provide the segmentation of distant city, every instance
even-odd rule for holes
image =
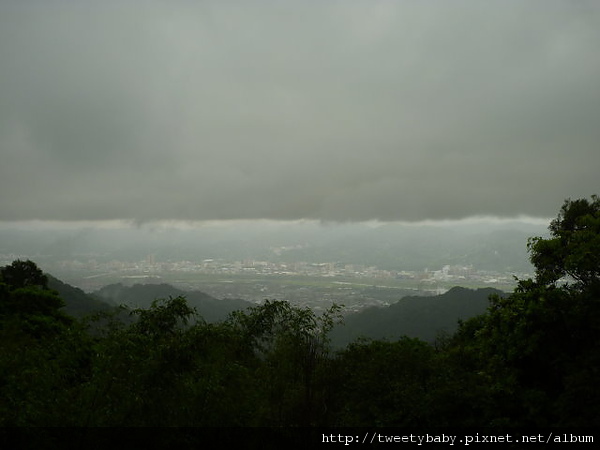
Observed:
[[[17,259],[31,259],[46,272],[89,293],[118,282],[125,285],[166,283],[187,291],[199,290],[218,299],[235,298],[256,302],[277,299],[317,309],[335,303],[344,305],[349,310],[394,303],[406,296],[440,294],[455,286],[473,288],[490,287],[511,292],[516,283],[515,278],[524,279],[533,276],[526,249],[527,237],[543,234],[545,224],[481,222],[473,223],[415,227],[393,223],[372,227],[365,224],[345,224],[325,226],[314,223],[300,224],[268,223],[162,230],[149,227],[112,229],[92,228],[73,229],[63,228],[35,229],[24,227],[0,227],[0,265],[6,265]]]
[[[122,283],[126,285],[166,283],[188,290],[199,290],[217,298],[239,298],[256,302],[269,298],[285,299],[297,305],[321,309],[333,303],[342,304],[350,311],[355,311],[371,306],[386,306],[408,295],[442,294],[454,286],[477,287],[493,287],[504,290],[511,290],[516,283],[515,278],[531,277],[529,273],[504,273],[478,269],[472,265],[445,265],[439,268],[427,268],[423,270],[386,270],[373,266],[332,262],[282,262],[250,259],[231,261],[216,259],[168,261],[158,261],[154,254],[149,254],[143,259],[135,262],[118,260],[102,261],[93,258],[65,259],[42,259],[38,261],[43,270],[87,292],[93,292],[111,283]],[[0,265],[10,264],[16,255],[0,254]],[[26,255],[20,255],[19,259],[35,259]]]

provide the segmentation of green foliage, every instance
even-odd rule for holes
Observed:
[[[29,260],[24,262],[17,260],[10,265],[0,269],[0,275],[4,281],[0,283],[0,328],[17,329],[21,332],[40,338],[59,333],[63,328],[71,323],[71,319],[60,311],[65,302],[55,293],[47,288],[47,278],[35,264]]]
[[[49,417],[60,416],[56,411],[63,395],[72,384],[81,381],[80,376],[86,372],[86,351],[83,344],[87,339],[71,318],[62,313],[63,301],[56,293],[47,288],[47,278],[32,261],[15,261],[9,266],[3,267],[0,272],[3,281],[0,285],[0,400],[0,426],[33,426]]]
[[[4,424],[23,426],[241,426],[298,425],[324,423],[325,417],[317,406],[322,403],[327,392],[325,380],[328,350],[327,333],[335,322],[336,307],[318,318],[310,310],[295,308],[284,302],[267,302],[247,312],[238,312],[225,322],[208,324],[190,308],[183,297],[155,300],[150,308],[128,311],[135,321],[129,323],[113,319],[103,313],[96,315],[103,325],[99,329],[92,318],[41,341],[22,331],[21,327],[5,327],[1,330],[4,338],[0,351],[0,394],[11,399],[6,405]]]
[[[575,281],[577,288],[585,289],[598,282],[600,271],[600,198],[594,194],[591,201],[586,199],[566,200],[557,218],[551,222],[549,229],[551,236],[548,240],[538,237],[530,239],[528,246],[532,262],[536,268],[536,277],[538,282],[545,285],[554,284],[561,278],[566,276]]]
[[[341,426],[415,426],[424,425],[422,421],[428,402],[428,389],[432,379],[433,361],[434,353],[432,347],[417,339],[404,338],[394,342],[378,341],[358,341],[348,346],[341,354],[338,362],[342,371],[343,389],[342,394],[344,401],[339,416]]]
[[[161,338],[167,335],[174,335],[187,325],[190,317],[195,315],[195,310],[189,307],[184,297],[175,297],[168,300],[158,299],[154,301],[149,309],[135,309],[131,313],[140,317],[134,326],[136,331],[145,336],[156,338]]]
[[[56,316],[59,309],[64,306],[63,300],[54,292],[31,287],[25,287],[12,290],[8,298],[3,305],[3,309],[6,314],[33,315]]]
[[[73,388],[85,383],[89,375],[92,352],[90,337],[83,329],[70,323],[69,327],[59,326],[52,319],[36,316],[32,321],[20,322],[15,320],[5,321],[0,329],[0,400],[0,426],[62,426],[68,423],[63,412],[72,410],[72,398],[70,394]],[[37,323],[44,331],[43,336],[38,335],[29,328]]]
[[[5,283],[13,289],[32,287],[36,287],[46,289],[48,281],[47,278],[34,262],[29,260],[23,261],[19,260],[15,260],[11,265],[0,268],[0,281]]]
[[[529,240],[528,247],[537,272],[534,280],[520,280],[513,293],[505,298],[493,296],[487,314],[478,319],[477,324],[470,322],[463,324],[455,337],[453,352],[462,356],[468,355],[482,374],[488,379],[495,409],[488,412],[488,423],[494,424],[551,426],[573,424],[596,426],[600,424],[597,407],[577,408],[577,404],[589,404],[589,398],[598,399],[597,378],[597,363],[600,359],[600,289],[598,276],[600,272],[600,201],[594,195],[591,202],[585,199],[565,202],[557,218],[550,225],[550,238],[539,237]]]
[[[246,312],[234,312],[231,317],[231,322],[245,340],[250,343],[255,355],[260,359],[261,363],[257,370],[258,386],[267,400],[257,412],[266,422],[276,426],[283,425],[307,426],[322,423],[325,419],[327,409],[325,403],[328,392],[324,382],[327,372],[329,349],[329,333],[337,321],[341,320],[339,307],[334,305],[322,315],[318,317],[308,308],[296,308],[284,301],[267,301],[262,305],[251,308]]]

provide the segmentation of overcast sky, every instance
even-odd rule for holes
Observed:
[[[0,0],[0,220],[151,220],[309,219],[341,221],[384,220],[410,221],[456,219],[481,215],[555,217],[565,198],[587,197],[600,191],[600,3],[596,1],[309,0],[283,1],[134,1]]]

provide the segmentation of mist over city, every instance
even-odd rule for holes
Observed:
[[[531,276],[533,269],[528,259],[526,244],[529,237],[547,234],[547,223],[542,220],[499,220],[482,219],[447,223],[435,222],[418,224],[369,222],[365,223],[325,224],[312,221],[240,221],[220,223],[189,224],[177,227],[172,224],[132,225],[117,222],[108,227],[57,224],[0,226],[0,265],[7,265],[17,258],[34,260],[46,271],[90,293],[112,283],[139,284],[169,283],[187,290],[197,289],[219,298],[241,298],[255,302],[271,298],[285,299],[298,305],[321,308],[333,302],[346,305],[350,310],[395,302],[408,293],[442,293],[456,285],[472,287],[495,287],[502,290],[513,289],[516,277]]]

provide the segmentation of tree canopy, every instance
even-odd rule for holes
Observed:
[[[600,426],[600,398],[597,384],[600,379],[600,304],[599,278],[600,268],[600,201],[596,195],[592,199],[566,200],[557,217],[549,226],[550,237],[533,237],[527,244],[535,271],[535,279],[520,280],[513,293],[505,298],[493,296],[487,313],[480,318],[469,320],[454,338],[469,336],[457,346],[468,350],[477,361],[484,382],[493,388],[491,393],[496,399],[497,413],[491,422],[502,424],[515,424],[571,425],[575,423]]]
[[[24,261],[16,260],[13,263],[7,266],[0,268],[0,281],[8,285],[13,289],[32,287],[47,289],[47,285],[48,281],[47,277],[43,272],[33,261],[29,260]]]
[[[566,200],[557,218],[552,221],[549,227],[550,238],[535,237],[529,240],[528,247],[531,257],[531,261],[536,269],[536,278],[538,282],[547,285],[554,284],[564,277],[574,280],[576,289],[588,289],[597,284],[600,276],[600,197],[593,195],[591,201],[587,199]]]

